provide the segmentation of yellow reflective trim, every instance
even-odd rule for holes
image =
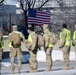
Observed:
[[[14,31],[12,32],[20,34],[21,39],[22,37],[22,33],[18,31]]]
[[[3,38],[0,42],[2,49],[4,49],[4,40]]]
[[[70,30],[66,29],[63,30],[65,30],[67,34],[65,46],[70,46],[71,44],[71,34]]]
[[[52,47],[55,46],[49,43],[48,46],[48,47]]]
[[[20,31],[20,36],[22,39],[22,33]]]
[[[73,40],[76,39],[76,29],[73,34]]]
[[[64,32],[65,30],[67,34],[66,39],[65,46],[70,46],[71,44],[71,34],[70,30],[64,28]],[[60,36],[60,45],[62,41],[62,33],[61,31],[59,38]]]
[[[33,41],[30,35],[28,37],[28,41],[30,42],[34,42]]]
[[[13,47],[12,44],[12,42],[10,42],[9,45],[9,47]]]
[[[31,35],[36,33],[34,32],[33,32],[29,34],[28,39],[29,42],[33,42]]]
[[[4,49],[4,45],[0,45],[2,46],[2,49]]]
[[[12,44],[12,42],[10,42],[9,45],[10,48],[13,47]],[[21,46],[18,47],[21,48]]]
[[[21,38],[22,38],[22,33],[17,31],[12,31],[15,33],[19,33]],[[12,40],[10,40],[9,47],[13,47],[12,44]],[[21,48],[21,46],[18,47]]]

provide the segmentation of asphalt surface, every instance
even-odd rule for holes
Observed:
[[[76,75],[76,69],[74,69],[76,65],[76,61],[70,61],[70,69],[68,70],[62,70],[62,69],[64,66],[64,62],[62,61],[57,61],[53,62],[53,64],[52,71],[45,71],[47,67],[47,63],[45,62],[38,62],[38,69],[36,73],[29,73],[30,67],[29,68],[29,63],[25,64],[22,64],[21,74],[17,74],[17,66],[16,64],[15,70],[15,74],[12,74],[15,75]],[[12,75],[11,73],[10,67],[6,67],[2,66],[1,73],[1,75]]]

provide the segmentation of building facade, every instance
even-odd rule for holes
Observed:
[[[3,5],[1,6],[0,7],[0,30],[4,31],[3,32],[3,34],[7,34],[12,31],[12,25],[15,24],[19,25],[20,19],[21,19],[21,15],[22,11],[15,6],[17,5]]]
[[[74,26],[74,25],[76,21],[76,0],[51,0],[45,4],[42,9],[43,10],[45,10],[51,12],[50,23],[50,30],[51,30],[57,34],[58,34],[60,33],[62,26],[63,23],[67,23],[68,27],[72,32],[73,34]],[[43,0],[38,0],[38,1],[35,6],[35,7],[39,7]],[[41,1],[41,2],[40,3],[40,1]],[[57,35],[57,36],[58,36],[59,35]]]

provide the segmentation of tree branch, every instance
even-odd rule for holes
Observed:
[[[4,0],[1,0],[0,3],[0,4],[4,2]]]
[[[29,6],[31,6],[33,2],[33,0],[29,0],[31,1],[28,1]]]
[[[61,8],[64,4],[63,3],[63,0],[56,0],[56,1],[59,5]]]
[[[1,0],[0,2],[0,6],[2,6],[4,1],[5,0]]]
[[[31,5],[29,1],[28,4],[28,8],[31,8]]]
[[[36,0],[33,0],[32,8],[34,8],[34,6],[36,2]]]
[[[37,9],[39,10],[48,2],[51,0],[47,0]]]
[[[22,0],[20,0],[20,3],[21,7],[25,13],[25,11],[24,6],[22,2]]]

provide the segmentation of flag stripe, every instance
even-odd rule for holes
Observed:
[[[31,20],[43,21],[49,22],[50,20],[50,18],[48,19],[36,18],[29,17],[28,21]]]
[[[50,15],[50,12],[47,12],[37,11],[37,13],[47,14]]]
[[[36,17],[48,18],[50,18],[50,16],[38,15]]]
[[[48,23],[50,22],[41,21],[33,20],[29,20],[29,24],[30,22],[37,23],[35,22],[39,23],[37,22],[44,23],[42,22],[47,23]]]
[[[31,24],[43,25],[43,23],[42,22],[38,22],[37,24],[37,22],[33,22],[33,23],[32,22],[28,22],[28,24]],[[45,23],[45,24],[49,24],[50,23]]]
[[[50,15],[38,13],[36,13],[36,16],[41,16],[50,17]]]

